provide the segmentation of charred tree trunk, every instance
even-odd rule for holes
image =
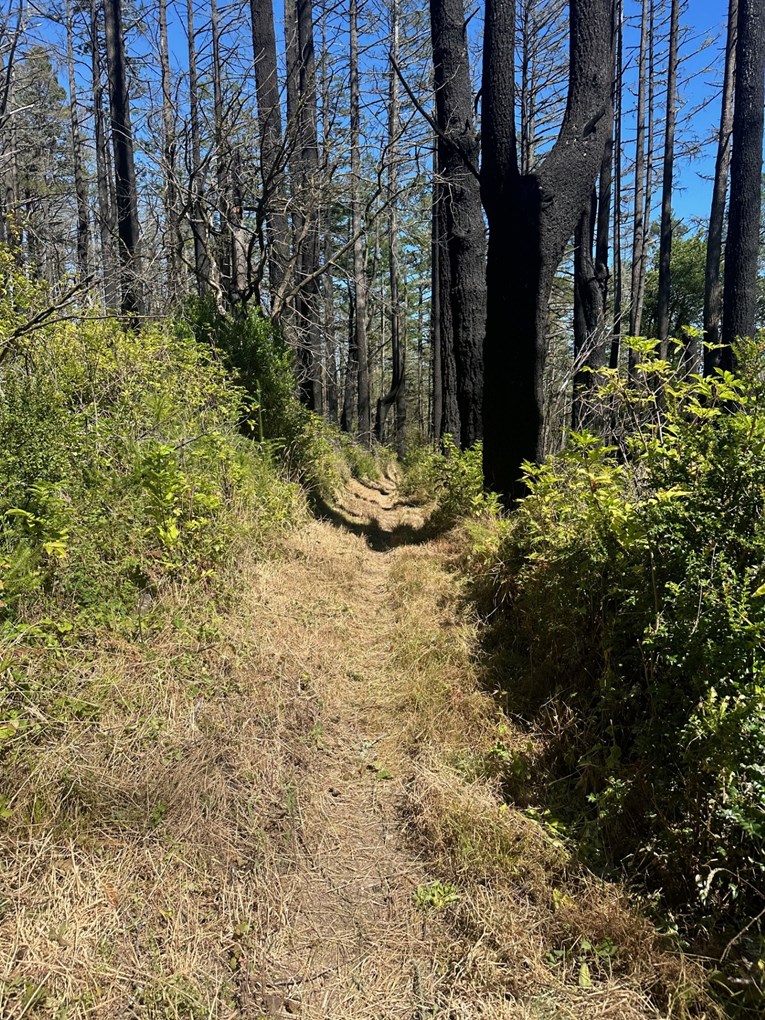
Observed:
[[[298,277],[298,325],[303,334],[302,346],[305,352],[307,373],[301,388],[304,400],[309,408],[320,414],[323,412],[322,366],[322,349],[320,319],[320,305],[321,301],[319,281],[320,253],[318,192],[319,163],[317,95],[312,0],[297,0],[298,70],[298,121],[300,156],[301,187],[304,210]]]
[[[133,142],[122,19],[121,0],[104,0],[106,48],[111,114],[115,188],[121,274],[121,312],[134,317],[141,312],[140,279],[138,255],[139,232],[138,205]]]
[[[160,0],[159,7],[161,86],[162,92],[163,156],[165,235],[164,244],[166,259],[168,297],[171,303],[176,302],[182,292],[182,251],[183,241],[180,233],[177,180],[177,142],[171,80],[167,16],[167,0]]]
[[[613,49],[614,73],[612,92],[614,109],[613,122],[613,133],[607,142],[604,169],[601,173],[601,208],[599,214],[597,247],[597,261],[605,267],[606,281],[604,287],[604,319],[608,282],[608,242],[611,201],[613,189],[613,324],[608,362],[610,370],[618,370],[623,324],[622,224],[621,216],[622,156],[623,60],[623,0],[615,0]],[[604,184],[603,172],[607,173],[607,184]]]
[[[377,408],[376,432],[378,441],[383,442],[386,420],[391,406],[396,408],[395,448],[399,456],[404,457],[406,441],[406,406],[405,341],[403,336],[399,270],[398,182],[399,93],[397,69],[399,42],[399,21],[398,0],[393,0],[391,11],[391,63],[389,77],[388,142],[388,234],[391,358],[391,387],[379,400]]]
[[[645,268],[645,212],[646,114],[646,68],[648,37],[648,9],[650,0],[642,0],[638,65],[638,86],[635,161],[635,182],[632,232],[629,331],[631,336],[639,335],[641,312],[638,299]]]
[[[431,284],[430,331],[432,386],[432,437],[434,442],[438,442],[442,435],[443,417],[443,392],[441,324],[440,269],[441,254],[439,232],[439,188],[437,178],[437,148],[434,139],[431,223]]]
[[[271,310],[277,319],[283,309],[283,288],[290,252],[288,219],[284,172],[287,158],[282,126],[273,9],[271,0],[250,0],[251,23],[260,142],[260,167],[262,186],[262,199],[267,233],[269,286]]]
[[[116,266],[115,247],[116,224],[113,204],[111,198],[108,138],[105,124],[104,95],[101,68],[101,42],[99,30],[99,8],[97,0],[91,0],[90,11],[90,30],[91,68],[94,114],[94,134],[97,193],[97,216],[100,247],[102,281],[105,307],[108,312],[117,310],[120,302],[119,283]]]
[[[765,102],[765,9],[760,0],[739,0],[732,144],[728,233],[725,251],[722,341],[726,346],[721,350],[720,366],[727,370],[734,366],[733,344],[737,338],[751,338],[755,334],[757,303],[757,281],[762,192],[763,146],[763,109]]]
[[[350,0],[350,105],[351,157],[351,226],[353,242],[354,321],[352,343],[353,361],[358,389],[358,436],[363,445],[369,445],[371,438],[371,416],[369,370],[369,357],[367,337],[367,286],[362,215],[361,180],[361,148],[358,19],[358,0]],[[351,363],[351,352],[349,348],[349,366]]]
[[[711,349],[719,344],[722,313],[722,282],[721,275],[726,196],[731,155],[731,137],[733,124],[735,59],[738,13],[738,0],[729,0],[724,78],[721,102],[721,112],[713,191],[708,232],[705,275],[704,316],[704,340],[710,346],[704,348],[704,374],[711,374],[720,363],[720,350]]]
[[[543,455],[544,373],[547,350],[548,306],[554,278],[566,246],[587,203],[598,174],[612,118],[612,0],[571,0],[569,102],[558,139],[543,161],[530,174],[520,174],[517,158],[514,99],[514,0],[487,0],[484,42],[482,196],[489,223],[487,275],[487,320],[484,356],[484,472],[487,485],[510,500],[522,494],[521,475],[524,460],[538,461]]]
[[[672,204],[675,134],[677,106],[677,79],[680,0],[671,0],[671,8],[668,65],[662,188],[657,313],[657,331],[661,356],[666,358],[670,324],[672,221]]]
[[[464,4],[461,0],[431,0],[430,5],[437,123],[439,130],[437,145],[443,224],[443,249],[441,254],[449,284],[448,289],[439,291],[440,320],[450,316],[456,378],[456,393],[459,416],[459,429],[454,438],[465,449],[482,437],[483,346],[486,316],[486,250],[478,175],[479,145],[474,119]]]
[[[189,84],[189,117],[191,161],[189,192],[189,215],[193,240],[194,258],[194,268],[198,294],[203,296],[209,292],[210,276],[210,266],[207,245],[206,217],[204,211],[204,170],[201,153],[201,132],[199,108],[199,94],[193,0],[187,0],[187,21]]]
[[[81,281],[86,281],[90,272],[90,225],[87,180],[86,180],[83,156],[83,142],[80,123],[74,56],[74,31],[71,0],[67,0],[65,12],[67,43],[67,65],[69,84],[73,166],[77,220],[76,246],[78,275]]]

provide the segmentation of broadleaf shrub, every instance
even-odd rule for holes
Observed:
[[[499,513],[500,504],[495,495],[484,490],[482,464],[482,445],[478,443],[466,450],[460,450],[449,435],[443,438],[441,450],[425,446],[414,448],[403,465],[405,470],[400,492],[404,498],[423,503],[435,502],[435,507],[429,525],[437,530],[446,529],[461,521],[487,515],[492,516]]]
[[[236,316],[222,315],[211,301],[193,301],[186,310],[185,323],[199,342],[209,348],[238,382],[246,396],[246,412],[242,420],[243,430],[273,451],[293,479],[299,481],[309,495],[329,502],[338,494],[344,475],[375,477],[378,472],[377,457],[303,406],[297,398],[293,355],[281,332],[257,308]]]
[[[765,896],[765,367],[762,347],[741,349],[739,374],[683,378],[653,356],[654,345],[645,343],[637,383],[609,374],[600,392],[599,420],[612,423],[613,445],[585,432],[572,435],[565,451],[539,466],[526,465],[529,494],[499,527],[499,537],[475,567],[479,589],[490,593],[494,612],[486,640],[497,682],[513,710],[548,731],[548,770],[560,811],[602,862],[647,880],[672,908],[695,914],[712,934],[750,924],[740,942],[757,962],[764,955],[759,933]]]
[[[235,521],[246,518],[266,525],[291,518],[299,504],[296,490],[280,479],[268,453],[242,437],[239,427],[247,412],[244,392],[232,384],[225,371],[193,338],[168,326],[144,327],[139,336],[125,331],[118,322],[84,316],[77,321],[48,326],[25,335],[22,348],[4,362],[1,373],[0,434],[0,578],[3,605],[0,612],[9,622],[33,612],[33,602],[53,598],[66,611],[110,612],[134,606],[138,591],[171,577],[203,574],[227,555]]]

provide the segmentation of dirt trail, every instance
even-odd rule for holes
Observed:
[[[113,637],[71,664],[82,698],[99,711],[70,719],[32,747],[7,780],[16,797],[14,817],[0,835],[0,1020],[252,1020],[296,1016],[309,1020],[636,1020],[663,1015],[645,989],[688,985],[668,957],[646,954],[652,931],[624,907],[619,892],[591,883],[562,891],[565,852],[539,825],[503,804],[495,781],[481,767],[499,737],[497,713],[471,671],[475,628],[456,608],[454,576],[444,567],[448,545],[424,540],[422,512],[399,501],[393,481],[365,485],[351,481],[337,505],[289,534],[270,557],[258,543],[242,552],[216,602],[210,604],[204,590],[174,594],[145,643]],[[457,885],[460,901],[443,910],[418,908],[415,895],[436,878]],[[578,946],[596,946],[620,942],[619,964],[589,953],[584,985]]]
[[[399,546],[423,524],[419,511],[399,503],[392,483],[377,487],[351,482],[332,522],[316,522],[292,542],[297,558],[282,564],[282,591],[303,594],[293,605],[296,647],[305,653],[303,674],[321,703],[317,740],[319,753],[298,795],[299,848],[295,865],[281,887],[280,925],[264,947],[273,974],[258,994],[278,1016],[281,1009],[309,1018],[388,1018],[506,1016],[501,1003],[481,1003],[480,992],[459,976],[467,966],[466,953],[436,916],[415,908],[414,893],[430,877],[402,834],[402,794],[407,771],[395,738],[396,722],[386,688],[390,680],[394,627],[398,624],[387,577]],[[295,571],[306,572],[305,583],[295,577]]]

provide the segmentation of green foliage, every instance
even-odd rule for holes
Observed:
[[[501,611],[494,627],[497,679],[514,709],[549,722],[551,769],[558,772],[561,807],[603,862],[629,868],[662,889],[668,901],[705,917],[707,926],[737,924],[760,913],[765,874],[765,375],[762,346],[740,351],[741,374],[682,379],[654,357],[654,344],[642,341],[641,383],[629,384],[611,373],[601,395],[619,429],[618,449],[587,433],[572,435],[564,453],[539,466],[527,465],[528,495],[484,559],[483,574]],[[757,921],[742,940],[758,958]]]
[[[427,447],[416,448],[405,461],[405,474],[400,493],[405,497],[422,503],[436,501],[436,508],[431,519],[431,524],[438,529],[448,528],[460,521],[487,515],[498,515],[501,508],[495,494],[484,492],[482,462],[482,447],[479,442],[467,450],[460,451],[450,436],[445,436],[443,442],[443,452]]]
[[[701,326],[703,319],[706,259],[706,233],[690,233],[683,223],[676,223],[672,244],[671,259],[670,331],[679,334],[683,326]],[[645,312],[645,325],[649,331],[656,331],[658,307],[658,251],[646,277]]]
[[[293,357],[283,337],[270,321],[257,309],[236,317],[221,315],[211,301],[196,301],[187,308],[186,322],[197,341],[210,347],[226,368],[234,374],[246,395],[245,412],[241,422],[243,430],[265,444],[281,461],[292,478],[300,482],[310,495],[328,501],[336,495],[344,474],[350,473],[357,477],[375,477],[378,473],[374,456],[304,407],[297,398]]]
[[[0,377],[4,399],[0,405],[0,575],[3,603],[0,613],[8,623],[29,615],[36,603],[53,598],[70,613],[95,612],[105,619],[133,608],[139,592],[156,587],[166,576],[203,576],[226,556],[237,515],[261,522],[263,528],[291,517],[297,505],[294,490],[279,480],[267,453],[242,438],[238,428],[248,411],[243,392],[231,384],[224,369],[188,336],[161,326],[144,328],[138,336],[124,331],[118,322],[84,317],[75,322],[47,326],[17,335]],[[6,265],[7,293],[15,288],[13,270]]]
[[[436,880],[416,888],[413,895],[415,906],[419,909],[441,911],[459,902],[461,897],[458,890],[452,883]]]

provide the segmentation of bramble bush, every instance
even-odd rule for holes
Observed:
[[[684,378],[656,356],[654,343],[634,340],[643,357],[635,383],[609,373],[600,392],[600,420],[612,423],[613,446],[586,432],[572,435],[565,451],[539,466],[525,466],[529,494],[500,526],[499,540],[476,568],[479,587],[490,593],[496,613],[488,635],[496,678],[511,708],[547,730],[549,762],[536,764],[554,784],[548,788],[560,813],[604,864],[626,869],[661,891],[670,907],[691,912],[724,947],[730,932],[744,930],[735,947],[749,954],[747,985],[756,989],[763,976],[762,910],[765,899],[765,364],[762,345],[741,348],[739,374]]]

